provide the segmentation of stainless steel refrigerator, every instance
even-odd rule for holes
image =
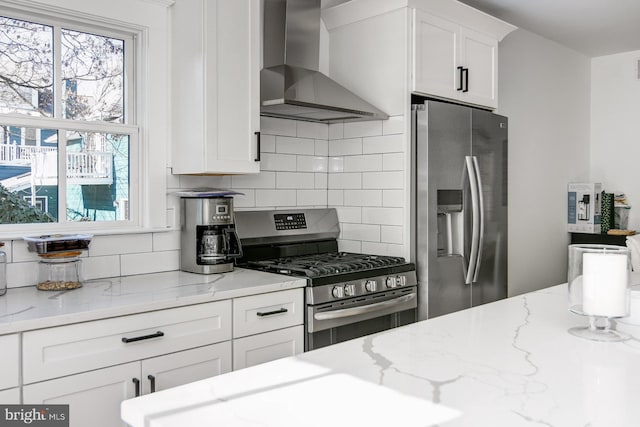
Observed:
[[[412,107],[412,120],[413,180],[414,211],[412,217],[415,232],[413,254],[417,269],[419,300],[419,320],[430,318],[507,297],[507,118],[484,110],[436,101],[426,100]]]

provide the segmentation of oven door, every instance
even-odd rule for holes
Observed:
[[[307,319],[306,350],[311,350],[415,322],[417,310],[417,296],[416,287],[412,286],[350,299],[311,306],[307,306]]]

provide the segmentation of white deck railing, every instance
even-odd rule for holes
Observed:
[[[67,155],[67,184],[81,184],[85,185],[94,184],[111,184],[113,179],[112,157],[112,153],[104,152],[69,152]],[[33,157],[31,165],[33,177],[37,185],[55,185],[58,179],[57,166],[57,152],[43,152],[37,154]]]
[[[37,153],[50,152],[57,152],[57,148],[55,147],[30,146],[10,144],[0,144],[0,165],[6,165],[29,166],[32,160]]]

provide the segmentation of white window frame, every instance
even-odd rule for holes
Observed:
[[[58,223],[10,224],[0,225],[0,237],[11,238],[31,233],[47,233],[61,231],[80,231],[98,234],[110,234],[167,230],[166,172],[167,141],[169,116],[169,96],[163,92],[159,97],[150,88],[160,86],[161,91],[169,87],[168,24],[168,6],[172,5],[172,0],[113,0],[109,2],[102,2],[67,0],[0,0],[0,13],[12,17],[49,25],[48,16],[65,28],[119,38],[130,34],[129,45],[124,52],[133,56],[124,60],[132,67],[125,66],[125,90],[129,91],[125,97],[125,123],[89,122],[55,118],[35,118],[18,114],[0,115],[0,120],[9,125],[56,129],[63,130],[106,132],[130,135],[129,221],[66,222],[66,212],[59,216]],[[63,163],[65,144],[59,143],[59,161]],[[59,188],[65,188],[66,174],[59,174]],[[148,73],[150,69],[159,70],[152,76]],[[155,40],[153,49],[149,44],[150,39]],[[149,142],[152,137],[154,142],[152,150]],[[59,191],[59,198],[65,192]]]

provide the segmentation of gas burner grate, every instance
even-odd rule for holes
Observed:
[[[283,274],[310,277],[323,277],[352,272],[366,271],[386,267],[404,264],[405,260],[401,257],[382,256],[341,252],[329,253],[280,258],[258,261],[249,261],[248,266],[268,271]]]

